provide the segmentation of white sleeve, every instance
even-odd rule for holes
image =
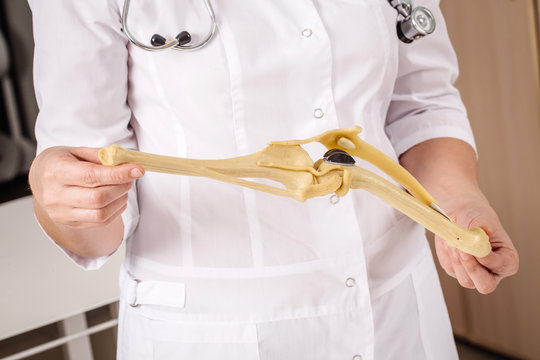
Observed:
[[[33,16],[33,28],[35,45],[34,62],[34,82],[39,111],[35,130],[38,143],[38,153],[51,146],[77,146],[100,147],[115,143],[128,148],[137,148],[136,140],[130,125],[131,112],[127,103],[128,81],[128,55],[126,41],[121,31],[120,11],[115,0],[29,0]],[[129,193],[128,208],[122,215],[125,229],[124,240],[132,234],[138,222],[138,210],[135,185]],[[95,259],[84,258],[69,252],[65,251],[77,264],[86,269],[96,269],[103,265],[109,256]]]
[[[417,144],[430,139],[444,137],[450,137],[460,139],[468,143],[476,150],[473,136],[465,108],[462,102],[458,91],[453,85],[458,75],[458,66],[456,56],[449,39],[443,17],[436,0],[417,1],[413,4],[424,6],[432,11],[436,19],[437,25],[434,33],[410,44],[400,43],[399,48],[399,65],[398,74],[386,121],[386,132],[395,149],[398,156]]]

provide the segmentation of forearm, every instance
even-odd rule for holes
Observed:
[[[453,196],[460,193],[480,193],[477,180],[477,164],[475,152],[470,145],[460,140],[452,138],[436,138],[418,144],[407,151],[400,158],[400,163],[404,167],[431,193],[437,198],[448,194]]]
[[[102,226],[89,228],[77,228],[55,223],[47,214],[35,199],[34,202],[34,209],[37,219],[45,232],[61,247],[81,256],[91,258],[95,258],[112,254],[120,245],[122,241],[124,228],[122,219],[119,215],[111,222]]]

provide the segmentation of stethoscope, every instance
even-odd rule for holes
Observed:
[[[410,0],[387,0],[390,4],[398,13],[398,17],[396,25],[397,35],[400,40],[405,43],[410,43],[432,33],[435,29],[436,23],[433,15],[429,9],[421,6],[413,7]]]
[[[203,47],[211,40],[216,30],[216,24],[215,15],[211,4],[209,0],[203,0],[211,21],[210,29],[206,37],[197,44],[192,45],[188,45],[191,41],[191,34],[186,31],[182,31],[176,36],[174,40],[168,40],[164,37],[158,34],[154,34],[151,38],[150,43],[152,45],[147,45],[137,40],[130,32],[127,25],[127,21],[130,4],[130,0],[125,0],[122,15],[122,30],[131,43],[143,49],[149,51],[157,51],[172,48],[176,50],[195,50]]]
[[[430,10],[421,6],[413,7],[411,0],[387,0],[392,7],[397,10],[398,16],[396,23],[397,36],[403,43],[410,43],[432,33],[436,26],[434,17]],[[211,23],[209,32],[199,43],[188,45],[191,41],[191,34],[186,31],[182,31],[176,36],[174,40],[169,40],[159,34],[153,34],[150,40],[150,45],[145,44],[137,40],[130,32],[127,25],[128,16],[130,4],[130,0],[125,0],[122,15],[122,30],[131,43],[147,51],[157,51],[172,48],[176,50],[195,50],[203,47],[211,40],[215,33],[216,27],[215,13],[209,0],[203,0],[210,18]]]

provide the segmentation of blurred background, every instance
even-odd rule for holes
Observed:
[[[540,253],[540,230],[538,213],[540,209],[540,138],[539,75],[540,11],[539,0],[441,0],[441,5],[460,64],[461,74],[457,84],[468,110],[479,150],[480,184],[520,252],[521,266],[519,274],[503,281],[494,294],[483,296],[462,288],[441,270],[440,276],[462,359],[540,359],[540,261],[535,259]],[[120,251],[101,271],[88,273],[75,268],[44,236],[35,222],[32,212],[32,200],[28,189],[27,174],[35,149],[33,130],[37,109],[32,83],[32,51],[33,47],[31,17],[26,0],[0,0],[0,229],[0,279],[2,286],[0,301],[0,359],[114,359],[117,293],[116,279],[122,256]]]

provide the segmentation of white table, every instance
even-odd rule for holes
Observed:
[[[123,257],[123,249],[120,249],[99,271],[85,271],[80,269],[55,246],[41,231],[34,218],[32,207],[32,196],[0,204],[0,340],[52,323],[64,320],[65,335],[78,338],[79,346],[78,359],[92,358],[81,354],[85,339],[72,333],[83,330],[86,325],[84,319],[84,312],[116,301],[119,295],[118,282],[118,273]],[[112,322],[109,327],[114,326]]]

